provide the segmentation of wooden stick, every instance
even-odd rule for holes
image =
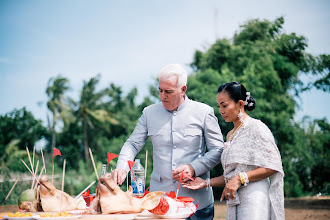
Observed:
[[[33,168],[30,156],[29,151],[27,146],[26,148],[29,159],[30,164],[31,166],[32,172],[34,175],[34,168]]]
[[[37,187],[41,176],[44,169],[44,168],[43,166],[40,172],[39,176],[33,189],[34,192],[36,188]]]
[[[147,168],[148,154],[148,150],[146,150],[146,154],[145,163],[145,182],[147,178]]]
[[[19,179],[19,177],[18,177],[11,189],[5,199],[1,205],[2,207],[3,205],[8,198],[12,191],[16,185]]]
[[[54,162],[52,165],[52,183],[53,185],[53,181],[54,171]]]
[[[33,182],[32,180],[31,190],[32,188],[33,190],[34,182],[36,179],[37,174],[38,170],[39,160],[37,162],[36,169],[34,175]]]
[[[97,171],[94,161],[91,149],[89,147],[89,151],[92,162],[96,176],[98,181],[99,181],[99,177]]]
[[[95,184],[96,181],[94,181],[82,191],[74,198],[74,200],[65,207],[61,210],[64,211],[65,211],[65,209],[69,206],[74,202],[75,202],[75,199],[76,200],[86,191],[94,184]]]
[[[43,151],[41,147],[42,161],[43,159],[43,165],[45,169],[45,173],[47,176],[46,169],[45,162],[43,154]]]
[[[126,180],[127,184],[126,183],[127,187],[127,192],[128,190],[128,184],[129,178],[128,180],[129,176],[128,178],[128,171],[127,174]]]
[[[32,165],[34,168],[34,164],[35,152],[35,145],[33,148],[33,156]]]
[[[21,160],[26,167],[28,169],[32,176],[33,176],[33,173],[32,172],[23,160],[21,158]]]
[[[64,183],[65,173],[66,159],[64,159],[63,168],[62,181],[62,190],[64,193]]]

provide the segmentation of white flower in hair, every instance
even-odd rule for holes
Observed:
[[[247,94],[245,101],[244,100],[244,105],[248,105],[248,101],[250,98],[250,92],[246,92],[246,96]],[[251,104],[251,103],[250,102],[250,104]],[[252,103],[252,105],[253,105],[253,104]],[[250,105],[249,104],[249,106],[250,106]]]

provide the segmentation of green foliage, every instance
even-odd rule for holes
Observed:
[[[330,160],[329,155],[330,137],[329,133],[330,125],[326,119],[313,119],[306,117],[300,122],[294,122],[295,109],[299,107],[295,100],[303,92],[313,88],[329,92],[329,55],[323,54],[316,56],[306,53],[307,39],[294,33],[284,33],[283,29],[284,19],[281,17],[273,21],[255,19],[246,22],[235,34],[232,39],[219,39],[204,51],[196,50],[191,66],[194,71],[189,77],[187,94],[189,98],[208,104],[214,108],[224,137],[233,126],[223,121],[217,107],[216,98],[218,86],[226,82],[235,81],[242,82],[257,102],[256,109],[249,115],[265,122],[273,132],[280,150],[285,174],[285,197],[295,197],[319,193],[330,194]],[[0,199],[4,199],[16,178],[28,172],[19,160],[29,161],[25,148],[27,145],[31,150],[37,141],[43,138],[48,141],[44,154],[48,176],[51,172],[52,146],[59,148],[63,155],[55,157],[55,186],[61,189],[62,161],[66,159],[65,191],[72,195],[76,195],[96,178],[87,149],[92,149],[98,172],[100,173],[101,165],[107,163],[107,152],[119,154],[121,148],[134,129],[143,109],[147,106],[158,101],[158,79],[154,80],[154,85],[150,85],[150,96],[144,98],[142,103],[137,104],[135,100],[139,91],[134,87],[124,96],[121,87],[112,83],[105,88],[99,88],[101,75],[99,74],[84,82],[78,101],[65,96],[70,87],[68,79],[59,75],[49,80],[46,91],[49,99],[47,105],[53,117],[47,129],[24,108],[20,110],[14,110],[0,117],[0,143],[1,177],[0,188],[2,193]],[[145,167],[145,156],[148,149],[147,187],[149,185],[153,162],[152,157],[153,153],[151,141],[149,139],[145,146],[137,156]],[[22,191],[31,187],[31,180],[18,183],[7,204],[14,204]],[[316,80],[303,85],[301,74],[312,74]],[[222,176],[223,170],[220,164],[211,171],[211,176]],[[223,188],[215,188],[214,194],[216,198],[220,197]],[[109,169],[115,169],[117,158],[110,162]],[[35,157],[40,160],[42,155],[38,152]],[[96,183],[89,191],[95,192]],[[126,182],[120,187],[126,191]]]
[[[191,66],[196,73],[190,75],[188,82],[188,89],[187,93],[190,98],[209,104],[214,108],[224,135],[231,129],[233,125],[226,124],[221,118],[216,106],[216,99],[217,87],[225,82],[236,81],[242,83],[257,101],[256,109],[250,113],[250,116],[260,119],[268,125],[275,137],[282,156],[284,169],[286,174],[285,181],[285,192],[287,196],[300,196],[309,193],[323,192],[328,193],[329,179],[322,175],[329,166],[329,158],[325,156],[328,151],[325,146],[329,146],[328,133],[324,128],[315,133],[314,124],[320,123],[325,128],[330,125],[325,120],[310,122],[307,130],[302,128],[299,124],[293,121],[295,110],[298,106],[293,95],[298,96],[303,91],[315,87],[324,91],[329,91],[329,55],[322,55],[315,57],[306,53],[307,41],[304,36],[298,36],[294,33],[288,34],[283,33],[284,18],[280,17],[273,22],[267,20],[261,21],[257,19],[248,21],[235,34],[232,42],[227,39],[219,39],[204,52],[196,50]],[[299,78],[300,74],[314,74],[322,77],[314,82],[310,83],[305,88]],[[211,174],[215,176],[223,174],[219,164]]]

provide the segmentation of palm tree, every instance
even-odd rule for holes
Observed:
[[[118,124],[118,121],[114,118],[109,116],[108,112],[102,106],[103,100],[107,94],[107,88],[97,92],[96,87],[100,79],[100,73],[96,77],[92,77],[88,82],[84,81],[84,83],[79,102],[78,107],[78,116],[82,122],[84,142],[84,146],[85,160],[88,161],[88,151],[89,147],[88,138],[88,128],[92,129],[95,127],[93,121],[96,121],[102,124],[108,122],[112,124]]]
[[[61,77],[59,74],[57,77],[49,79],[48,84],[46,89],[46,93],[49,98],[47,105],[48,109],[52,112],[52,123],[47,115],[49,129],[51,130],[52,134],[52,149],[56,147],[56,130],[55,130],[58,120],[58,119],[62,119],[64,123],[71,117],[65,117],[70,109],[69,105],[68,104],[68,99],[64,95],[65,92],[69,90],[69,86],[68,85],[69,81],[67,78]]]

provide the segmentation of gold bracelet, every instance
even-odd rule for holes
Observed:
[[[243,173],[240,172],[239,175],[242,186],[244,184],[245,186],[245,179]]]

